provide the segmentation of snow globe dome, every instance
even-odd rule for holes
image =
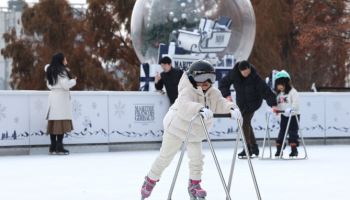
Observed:
[[[188,52],[195,53],[215,53],[221,56],[228,54],[233,54],[236,60],[248,59],[254,43],[256,26],[254,12],[250,0],[137,0],[134,6],[131,19],[131,36],[136,54],[142,63],[158,63],[158,57],[159,47],[161,43],[166,44],[173,42],[178,46]],[[216,45],[214,40],[210,41],[211,38],[222,42],[222,45]],[[224,34],[212,35],[221,29]]]

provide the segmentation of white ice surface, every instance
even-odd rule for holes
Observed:
[[[159,151],[134,151],[132,152],[90,153],[72,154],[68,156],[56,156],[42,155],[20,156],[0,157],[0,200],[6,200],[140,200],[140,188],[144,177],[153,161],[157,155]],[[345,145],[308,146],[309,160],[279,161],[270,161],[254,159],[253,164],[263,200],[350,200],[350,146]],[[256,200],[256,195],[246,160],[237,160],[231,193],[232,199],[239,200]],[[225,194],[209,150],[205,149],[205,162],[202,187],[208,191],[207,200],[225,200]],[[148,200],[166,200],[178,157],[176,157],[164,173],[162,179],[158,182],[152,195]],[[183,163],[173,195],[173,200],[188,200],[187,189],[188,170],[186,157]],[[226,179],[228,174],[234,148],[217,148],[216,151]],[[290,153],[287,148],[285,153]]]

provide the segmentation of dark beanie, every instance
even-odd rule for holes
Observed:
[[[251,65],[248,61],[244,60],[245,61],[241,61],[238,66],[239,70],[242,71],[246,69],[251,68]]]

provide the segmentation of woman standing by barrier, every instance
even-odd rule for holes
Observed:
[[[51,63],[45,66],[46,77],[47,83],[47,87],[51,90],[49,94],[48,101],[48,111],[46,119],[48,120],[47,133],[50,134],[50,139],[51,143],[49,149],[49,153],[51,154],[55,153],[60,154],[69,154],[68,150],[64,149],[63,144],[63,140],[64,134],[69,132],[73,130],[72,119],[70,88],[76,85],[76,78],[72,78],[69,72],[68,67],[66,69],[67,61],[63,53],[56,53],[52,58]]]

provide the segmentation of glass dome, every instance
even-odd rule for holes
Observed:
[[[134,48],[138,57],[142,63],[157,63],[159,47],[161,43],[166,44],[173,42],[179,47],[187,52],[194,53],[215,53],[220,56],[231,54],[238,60],[247,59],[251,52],[254,43],[256,26],[254,12],[250,0],[137,0],[132,13],[131,24],[131,35]],[[221,42],[219,46],[217,42]]]

